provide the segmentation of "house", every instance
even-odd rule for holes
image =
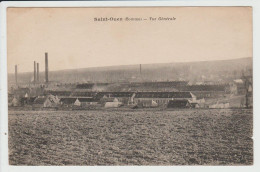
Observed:
[[[43,106],[44,107],[57,107],[57,103],[56,105],[55,103],[51,101],[52,100],[48,98],[44,101]]]
[[[34,100],[33,105],[35,107],[57,107],[60,103],[60,101],[56,96],[50,95],[46,97],[39,97]]]
[[[159,106],[158,105],[158,103],[154,102],[156,101],[150,100],[143,100],[138,102],[138,107],[145,107],[150,108]]]
[[[11,106],[12,106],[16,107],[21,105],[20,100],[18,98],[14,97],[11,102],[10,105]]]
[[[170,100],[167,106],[167,108],[191,108],[192,107],[188,100]]]
[[[104,96],[104,97],[100,99],[100,103],[103,105],[107,102],[119,102],[117,98],[112,97],[108,97]]]
[[[102,98],[100,99],[100,103],[106,108],[117,107],[121,106],[123,103],[119,101],[116,97],[112,97],[112,92],[110,93],[106,93],[102,92],[102,94],[104,94]]]
[[[74,103],[75,106],[84,106],[96,104],[98,103],[94,101],[94,98],[90,97],[87,97],[83,98],[77,98],[75,102]]]
[[[106,108],[113,108],[120,107],[122,104],[122,102],[115,101],[117,102],[106,102],[104,106]]]
[[[78,99],[78,97],[74,103],[75,106],[81,106],[81,103]]]
[[[183,100],[196,101],[196,96],[194,95],[190,92],[137,92],[135,95],[134,100],[135,104],[137,104],[142,101],[147,100],[151,100],[155,101],[158,105],[166,105],[168,104],[170,100]]]
[[[132,92],[113,92],[113,94],[111,96],[116,98],[118,101],[123,103],[124,104],[129,104],[131,101],[131,97],[132,97],[134,93]]]
[[[99,99],[101,103],[114,101],[114,99],[117,99],[118,101],[123,103],[124,104],[130,104],[132,99],[131,99],[134,93],[135,92],[99,92],[97,96],[97,99]]]

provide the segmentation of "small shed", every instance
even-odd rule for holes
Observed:
[[[170,100],[167,106],[167,108],[191,108],[192,107],[189,101],[187,100]]]

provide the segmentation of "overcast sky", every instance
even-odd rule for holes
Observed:
[[[18,64],[18,68],[19,72],[33,72],[33,61],[40,62],[40,71],[44,71],[44,52],[48,52],[49,56],[49,71],[65,69],[82,68],[102,66],[137,64],[197,61],[214,60],[233,59],[247,57],[252,57],[252,9],[249,7],[179,7],[169,8],[162,7],[160,8],[8,8],[7,14],[8,64],[8,73],[14,73],[14,64]],[[146,18],[149,20],[144,21],[100,22],[94,22],[94,17],[139,17]],[[149,17],[176,17],[175,21],[150,21]]]

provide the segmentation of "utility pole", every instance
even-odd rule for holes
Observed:
[[[243,71],[242,72],[242,76],[244,83],[245,90],[246,92],[245,96],[246,102],[245,101],[246,108],[249,108],[249,88],[250,84],[252,84],[249,80],[247,76],[246,77]]]

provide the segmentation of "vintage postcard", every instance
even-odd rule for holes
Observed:
[[[10,166],[117,166],[152,166],[201,165],[211,166],[254,165],[253,132],[253,40],[252,7],[239,7],[91,7],[73,8],[11,7],[7,8],[7,61],[8,83],[8,157]]]

